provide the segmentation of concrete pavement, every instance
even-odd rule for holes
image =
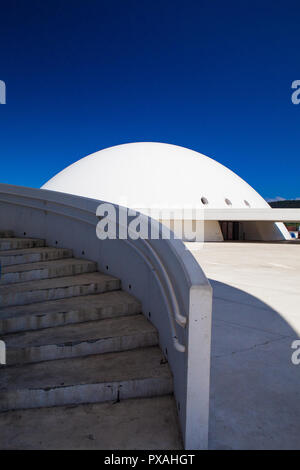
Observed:
[[[210,428],[210,449],[300,449],[300,365],[293,365],[291,359],[293,351],[291,347],[292,342],[300,337],[300,244],[270,243],[224,242],[226,243],[207,243],[202,247],[194,243],[187,243],[209,279],[214,289],[213,310]]]

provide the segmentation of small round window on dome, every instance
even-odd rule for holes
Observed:
[[[232,204],[232,202],[227,198],[225,198],[225,201],[228,206],[231,206]]]
[[[208,199],[204,197],[201,197],[201,202],[205,205],[209,204],[208,203]]]
[[[244,202],[247,207],[251,207],[249,202],[246,200],[244,200]]]

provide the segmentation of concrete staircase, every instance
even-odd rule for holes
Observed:
[[[112,276],[98,272],[96,262],[73,258],[71,250],[45,246],[45,241],[40,239],[14,237],[10,231],[0,231],[0,255],[1,267],[0,290],[0,338],[5,342],[7,350],[6,365],[0,366],[0,449],[181,449],[181,442],[174,399],[171,373],[159,347],[157,331],[141,312],[141,306],[135,298],[121,290],[120,280]]]

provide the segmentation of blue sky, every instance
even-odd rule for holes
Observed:
[[[1,182],[38,187],[60,170],[82,157],[103,148],[131,141],[160,141],[188,147],[214,158],[240,175],[265,197],[299,198],[300,148],[300,105],[291,104],[291,82],[300,78],[300,1],[164,0],[71,0],[34,1],[30,0],[12,0],[0,4],[0,79],[7,83],[7,105],[0,105],[0,130]]]

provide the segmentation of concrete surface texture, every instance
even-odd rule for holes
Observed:
[[[291,347],[292,342],[300,338],[300,315],[299,311],[300,299],[300,244],[228,242],[224,243],[207,243],[203,245],[187,244],[209,278],[214,290],[213,301],[212,355],[211,374],[210,429],[210,449],[300,449],[300,366],[292,363],[291,356],[294,351]]]
[[[146,448],[178,449],[182,447],[175,401],[173,397],[173,378],[168,364],[158,344],[159,340],[157,331],[141,312],[141,304],[131,295],[122,291],[120,280],[110,275],[97,272],[97,263],[72,257],[72,250],[50,248],[45,246],[45,241],[40,239],[13,238],[13,233],[2,231],[0,241],[0,259],[3,263],[0,285],[0,316],[1,338],[6,344],[6,365],[1,365],[0,384],[0,449],[97,448],[111,449]]]
[[[138,449],[147,450],[182,449],[181,437],[179,431],[177,412],[173,396],[162,396],[158,397],[133,399],[117,402],[111,402],[63,407],[21,410],[1,414],[0,431],[6,449],[71,449],[90,449],[96,450],[100,448],[107,450],[124,449],[133,450]],[[166,433],[166,429],[172,430]]]

